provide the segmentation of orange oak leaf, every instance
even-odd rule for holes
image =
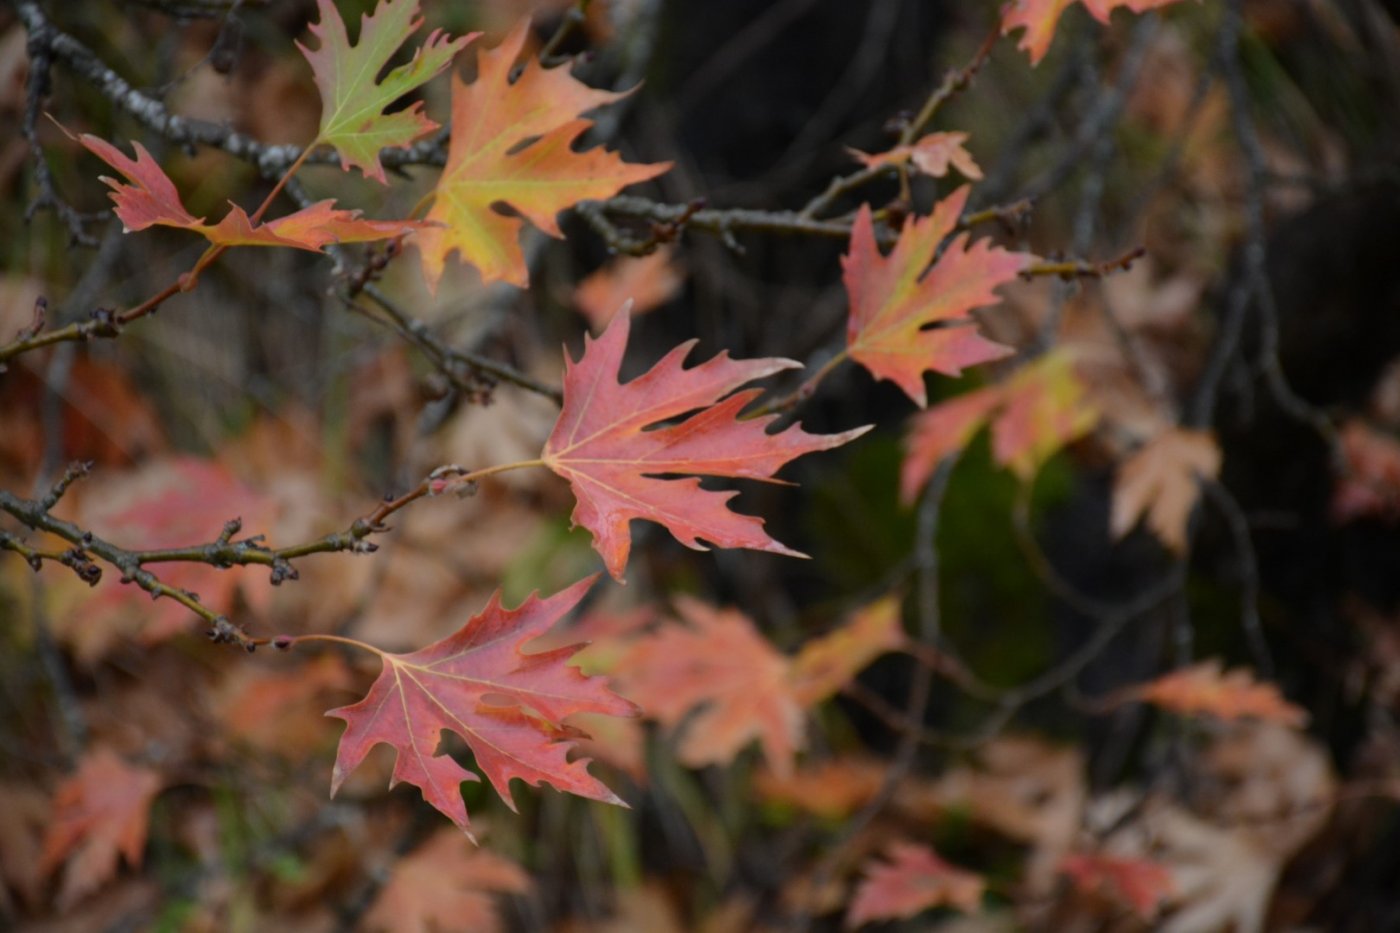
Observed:
[[[902,645],[897,599],[885,599],[859,611],[844,626],[810,643],[793,659],[780,654],[756,629],[752,621],[736,609],[718,609],[693,598],[681,597],[675,603],[683,624],[667,625],[636,640],[614,669],[620,691],[638,703],[644,714],[671,729],[683,729],[678,751],[681,762],[694,767],[730,762],[748,742],[758,739],[770,769],[782,778],[791,774],[794,756],[804,744],[803,711],[835,693],[875,658]]]
[[[113,751],[102,746],[88,753],[82,760],[76,773],[59,785],[54,798],[54,814],[45,839],[39,868],[43,875],[66,863],[57,903],[62,910],[90,893],[115,876],[119,855],[131,866],[139,866],[145,849],[151,804],[163,785],[160,775],[143,767],[129,765]]]
[[[1145,922],[1155,918],[1163,903],[1172,896],[1174,888],[1172,874],[1167,867],[1150,859],[1123,857],[1090,853],[1072,853],[1065,856],[1058,868],[1082,894],[1093,896],[1103,894],[1127,904]]]
[[[340,156],[342,169],[359,168],[366,177],[388,183],[379,156],[382,148],[404,147],[439,127],[424,115],[422,101],[390,114],[385,109],[447,68],[455,54],[480,34],[476,33],[454,39],[447,38],[440,30],[434,30],[409,62],[378,78],[403,44],[424,25],[417,0],[381,0],[372,13],[362,16],[357,44],[351,45],[344,22],[331,0],[318,0],[319,22],[308,25],[319,46],[314,51],[296,41],[296,45],[309,62],[322,99],[322,113],[318,137],[311,145],[325,143],[334,147]]]
[[[131,160],[115,146],[87,133],[77,137],[82,145],[128,179],[129,184],[104,176],[102,180],[110,187],[116,213],[128,234],[158,225],[189,230],[220,246],[280,246],[319,252],[332,243],[376,241],[403,235],[422,228],[422,223],[414,221],[380,221],[359,219],[359,211],[335,209],[333,200],[325,200],[266,223],[254,224],[244,209],[234,204],[220,222],[211,226],[187,211],[173,183],[140,142],[133,143],[137,159]]]
[[[388,744],[398,752],[391,785],[404,780],[421,788],[424,799],[468,832],[468,816],[460,790],[461,782],[479,779],[448,755],[437,753],[441,731],[448,730],[462,737],[475,756],[476,764],[507,805],[514,809],[509,782],[518,777],[533,786],[545,782],[561,790],[592,799],[621,804],[619,799],[587,771],[587,760],[567,760],[573,734],[562,721],[581,711],[628,717],[636,712],[632,704],[608,691],[602,678],[588,677],[569,665],[575,646],[527,654],[522,648],[574,608],[597,578],[595,574],[543,600],[533,593],[516,609],[503,608],[498,591],[485,608],[453,635],[409,654],[382,653],[383,668],[364,700],[326,713],[346,721],[332,777],[332,795],[376,744]]]
[[[622,256],[610,262],[583,280],[575,290],[572,301],[595,332],[602,329],[624,303],[631,301],[631,314],[642,314],[667,302],[679,292],[684,282],[683,272],[677,267],[671,248],[660,248],[645,257]]]
[[[908,919],[933,907],[950,906],[966,913],[979,911],[986,884],[983,876],[959,868],[945,861],[929,847],[906,842],[895,842],[886,851],[886,861],[872,860],[865,866],[865,877],[859,885],[846,916],[846,927],[852,929],[877,920]]]
[[[419,933],[430,930],[464,930],[494,933],[504,927],[493,895],[497,893],[525,893],[531,886],[530,878],[520,866],[498,854],[471,846],[461,834],[446,828],[434,834],[418,848],[396,862],[364,920],[368,930],[384,930],[393,933]]]
[[[902,627],[900,601],[891,595],[859,609],[847,623],[824,636],[807,642],[793,660],[789,677],[794,695],[801,706],[809,708],[836,694],[858,673],[883,654],[898,650],[906,644],[906,636]]]
[[[1275,684],[1256,682],[1248,670],[1240,669],[1225,672],[1220,659],[1212,659],[1169,673],[1126,692],[1125,699],[1144,701],[1183,716],[1207,715],[1226,720],[1253,718],[1293,727],[1304,726],[1308,719],[1307,711],[1286,701]]]
[[[1199,482],[1214,480],[1218,475],[1222,459],[1219,448],[1210,432],[1173,428],[1159,434],[1138,450],[1119,468],[1113,491],[1110,525],[1113,538],[1123,538],[1145,515],[1147,525],[1168,548],[1179,554],[1186,551],[1188,519],[1199,497]]]
[[[872,155],[853,149],[847,150],[868,169],[889,165],[911,164],[918,171],[934,177],[942,177],[948,174],[950,166],[957,169],[963,176],[971,180],[980,180],[983,176],[979,167],[964,145],[968,137],[966,132],[934,132],[924,136],[912,144],[900,145],[881,153]]]
[[[521,21],[496,48],[478,53],[478,76],[470,86],[454,76],[452,87],[453,128],[446,163],[435,192],[427,226],[416,239],[429,287],[435,288],[453,251],[478,269],[484,282],[503,281],[525,288],[529,275],[519,241],[523,218],[550,236],[563,237],[555,215],[581,201],[609,197],[631,184],[647,180],[669,169],[670,164],[628,164],[601,147],[579,153],[572,145],[593,124],[580,113],[617,100],[622,94],[592,89],[573,78],[566,67],[546,69],[531,57],[513,82],[508,78],[529,34],[528,21]],[[493,207],[505,203],[519,216],[504,216]]]
[[[912,503],[932,475],[940,460],[963,447],[986,422],[992,421],[993,454],[997,462],[1012,469],[1023,481],[1032,478],[1046,460],[1064,445],[1089,430],[1098,419],[1097,409],[1087,400],[1085,389],[1068,356],[1054,351],[1017,371],[1008,381],[961,395],[914,416],[906,443],[906,455],[901,468],[901,498]]]
[[[894,381],[921,409],[928,403],[923,373],[929,369],[950,376],[959,376],[964,368],[1005,356],[1011,349],[980,336],[970,311],[999,301],[995,288],[1011,280],[1034,259],[1031,255],[1006,251],[982,239],[968,248],[969,233],[961,233],[949,239],[961,216],[971,189],[965,185],[937,204],[931,216],[910,218],[890,255],[882,255],[877,246],[870,207],[862,204],[853,225],[849,251],[842,259],[843,276],[850,303],[847,339],[849,355],[878,378]]]
[[[748,743],[757,738],[773,771],[787,775],[797,750],[803,745],[802,709],[788,685],[789,661],[761,636],[746,615],[734,609],[718,609],[690,597],[678,597],[674,605],[685,624],[668,625],[636,641],[615,672],[620,692],[637,702],[646,715],[672,730],[686,722],[677,757],[689,767],[728,763]]]
[[[1059,19],[1064,11],[1075,2],[1082,2],[1086,9],[1101,23],[1108,24],[1112,10],[1123,8],[1138,13],[1170,5],[1178,0],[1008,0],[1002,10],[1001,33],[1005,36],[1018,29],[1024,29],[1018,47],[1029,54],[1031,65],[1038,64],[1049,48]]]
[[[734,361],[725,353],[687,370],[682,364],[696,341],[688,341],[669,352],[646,373],[623,385],[618,378],[630,331],[630,314],[617,314],[599,338],[587,338],[580,360],[566,359],[562,411],[541,455],[545,465],[569,481],[577,503],[571,519],[589,530],[611,576],[621,581],[630,550],[630,520],[645,519],[664,525],[682,545],[705,551],[700,539],[725,548],[744,548],[803,557],[766,534],[761,519],[732,512],[726,504],[736,493],[701,489],[698,475],[775,481],[774,474],[787,462],[806,453],[834,448],[864,434],[868,426],[832,435],[811,435],[794,426],[773,435],[765,430],[776,416],[742,419],[739,415],[761,390],[734,391],[746,383],[801,364],[777,357]],[[662,479],[666,474],[686,474],[686,478]],[[657,426],[693,412],[682,421]]]

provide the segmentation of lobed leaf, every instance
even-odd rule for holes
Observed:
[[[424,224],[414,221],[380,221],[360,219],[358,211],[335,209],[333,200],[325,200],[266,223],[254,224],[244,209],[231,202],[229,214],[213,226],[187,212],[173,183],[141,143],[133,142],[136,160],[130,159],[116,147],[95,136],[83,134],[77,138],[82,145],[128,179],[126,184],[108,177],[101,178],[111,189],[116,213],[128,234],[157,225],[189,230],[204,237],[217,246],[280,246],[320,252],[331,243],[375,241],[399,236],[421,229]]]
[[[744,419],[739,416],[759,390],[734,391],[746,383],[801,364],[780,358],[733,360],[725,353],[690,369],[682,366],[695,341],[677,346],[643,375],[623,385],[618,378],[630,331],[630,314],[619,312],[599,338],[587,338],[580,360],[566,359],[563,408],[541,456],[545,465],[569,482],[577,502],[571,519],[589,530],[611,576],[621,581],[630,551],[630,521],[641,518],[664,525],[680,543],[697,550],[706,550],[700,539],[724,548],[744,548],[803,557],[768,536],[761,519],[732,512],[725,503],[737,493],[701,489],[698,475],[773,481],[779,468],[802,454],[837,447],[865,433],[867,427],[832,435],[810,435],[795,425],[773,435],[765,430],[777,416]],[[684,473],[687,478],[661,478]]]
[[[342,169],[358,168],[365,176],[387,184],[379,154],[383,148],[405,147],[439,127],[424,115],[421,101],[391,114],[385,109],[447,68],[455,54],[480,34],[476,33],[450,40],[440,29],[432,31],[410,61],[378,77],[403,44],[423,26],[418,0],[381,0],[372,13],[362,16],[357,43],[351,45],[346,27],[332,0],[318,0],[319,22],[308,25],[319,46],[313,51],[297,41],[296,45],[309,62],[323,103],[318,141],[333,146],[340,156]]]
[[[849,252],[842,257],[843,277],[851,305],[846,338],[850,356],[878,378],[894,381],[921,408],[928,404],[923,372],[930,370],[956,377],[967,367],[1006,356],[1011,349],[980,336],[969,312],[1000,301],[994,290],[1017,276],[1035,258],[1028,254],[1009,252],[982,240],[969,247],[967,232],[950,238],[961,216],[971,189],[965,186],[937,204],[931,216],[910,218],[890,255],[882,256],[875,240],[872,214],[868,205],[862,205],[853,224]]]
[[[446,165],[438,182],[428,220],[439,225],[426,229],[417,239],[428,284],[435,288],[453,252],[477,268],[485,282],[504,281],[525,288],[529,275],[519,241],[523,218],[551,237],[562,237],[555,215],[581,201],[610,197],[626,186],[655,177],[670,168],[670,164],[628,164],[601,147],[579,153],[571,147],[593,123],[579,115],[625,95],[592,89],[573,78],[565,67],[544,69],[534,57],[528,60],[516,81],[509,77],[528,35],[528,20],[518,24],[496,48],[479,52],[477,79],[471,84],[452,79],[453,128]],[[507,204],[517,216],[505,216],[494,209]]]
[[[587,771],[588,760],[568,760],[573,734],[563,722],[567,716],[587,712],[618,716],[635,715],[634,705],[610,692],[601,678],[585,676],[569,664],[577,645],[527,654],[522,648],[574,608],[596,579],[593,575],[544,600],[533,594],[514,610],[502,607],[499,592],[455,634],[409,654],[382,653],[383,668],[365,698],[326,714],[346,721],[332,777],[332,795],[378,743],[390,745],[398,752],[391,785],[404,780],[420,788],[425,799],[465,831],[470,826],[459,783],[479,778],[438,750],[440,733],[446,729],[462,737],[475,756],[476,766],[512,810],[510,781],[517,777],[534,786],[542,782],[583,797],[618,804],[622,801]]]

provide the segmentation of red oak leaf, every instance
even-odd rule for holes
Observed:
[[[475,756],[476,765],[511,809],[510,780],[518,777],[535,786],[542,782],[581,796],[613,803],[622,802],[587,771],[587,760],[568,761],[572,732],[562,723],[566,717],[583,711],[624,717],[636,714],[634,705],[610,692],[601,678],[587,677],[568,664],[577,646],[526,654],[522,647],[549,629],[577,604],[596,579],[596,574],[544,600],[533,594],[515,610],[502,607],[498,591],[484,609],[450,637],[408,654],[381,653],[383,668],[364,700],[326,713],[346,721],[332,777],[332,795],[375,745],[388,744],[398,752],[391,783],[407,781],[421,788],[424,799],[468,831],[468,817],[459,784],[479,778],[437,749],[442,729],[461,735]]]
[[[609,198],[626,186],[663,174],[671,164],[629,164],[601,147],[579,152],[572,145],[593,123],[579,114],[619,99],[624,95],[590,88],[572,77],[567,67],[544,69],[535,57],[527,60],[517,79],[510,76],[529,34],[529,21],[521,21],[496,48],[478,53],[476,81],[469,85],[454,77],[452,84],[453,128],[446,161],[427,220],[433,223],[417,238],[427,282],[434,289],[452,252],[476,267],[485,282],[502,280],[525,288],[529,275],[519,241],[524,219],[549,236],[562,237],[556,214],[584,200]],[[494,208],[507,203],[516,216],[506,216]]]
[[[906,456],[901,469],[901,496],[906,503],[914,500],[943,458],[962,447],[987,422],[992,421],[993,455],[997,462],[1012,469],[1024,480],[1031,479],[1043,463],[1064,445],[1090,429],[1098,418],[1097,409],[1085,399],[1085,389],[1069,358],[1061,353],[1051,353],[1021,368],[1006,382],[961,395],[915,416],[906,441]]]
[[[1307,723],[1308,715],[1304,709],[1287,702],[1275,684],[1256,682],[1248,670],[1241,669],[1225,672],[1220,659],[1212,659],[1167,674],[1129,691],[1126,698],[1144,701],[1181,715],[1207,715],[1226,720],[1253,718],[1299,728]]]
[[[1006,251],[982,239],[968,248],[968,233],[962,233],[944,243],[956,227],[971,189],[965,186],[937,204],[931,216],[910,218],[889,256],[883,256],[877,246],[870,207],[862,204],[853,226],[849,252],[841,259],[851,308],[847,331],[849,355],[877,377],[895,382],[921,408],[928,403],[923,373],[930,369],[950,376],[959,376],[964,368],[1008,355],[1010,349],[980,336],[969,313],[974,309],[998,302],[995,288],[1011,280],[1034,259],[1031,255]]]
[[[415,221],[380,221],[359,219],[359,211],[334,209],[332,199],[318,202],[294,213],[263,224],[254,224],[244,209],[231,203],[229,213],[217,224],[211,225],[187,212],[173,183],[139,141],[133,144],[137,159],[130,159],[116,147],[88,133],[77,138],[84,147],[126,177],[130,185],[104,176],[102,180],[112,189],[111,196],[126,232],[134,232],[158,225],[190,230],[221,246],[283,246],[319,252],[329,243],[374,241],[399,236],[422,228],[423,224]]]
[[[1163,902],[1173,894],[1173,880],[1170,870],[1166,866],[1148,859],[1085,853],[1070,853],[1060,862],[1059,870],[1070,879],[1077,890],[1088,895],[1107,894],[1127,904],[1146,922],[1154,919]]]
[[[1018,29],[1025,29],[1018,46],[1029,54],[1032,65],[1038,64],[1049,48],[1060,16],[1072,4],[1081,0],[1009,0],[1003,8],[1001,31],[1004,36]],[[1123,8],[1138,13],[1172,4],[1178,0],[1082,0],[1085,8],[1102,23],[1107,24],[1113,10]]]
[[[342,169],[359,168],[367,177],[387,183],[379,155],[382,148],[404,147],[439,127],[422,113],[422,101],[386,115],[386,108],[448,67],[454,55],[480,33],[449,40],[440,30],[434,30],[408,63],[395,68],[379,79],[381,73],[410,35],[422,27],[418,0],[381,0],[373,12],[362,17],[357,44],[351,45],[344,22],[331,0],[318,0],[320,22],[308,25],[319,46],[313,51],[299,42],[295,43],[310,64],[322,99],[322,117],[316,143],[329,143],[339,152]]]
[[[888,848],[886,861],[871,860],[865,868],[865,877],[858,887],[846,917],[846,926],[852,929],[877,920],[908,919],[936,906],[952,906],[966,913],[974,913],[979,910],[986,884],[982,876],[956,867],[940,858],[930,847],[897,841]]]
[[[46,874],[67,861],[58,901],[60,909],[74,903],[116,875],[119,854],[132,866],[140,865],[147,837],[150,808],[163,783],[159,775],[147,769],[129,765],[110,749],[98,748],[84,757],[76,774],[59,785],[54,798],[54,818],[48,830],[40,863],[41,874]]]
[[[570,483],[577,502],[572,522],[589,530],[610,574],[621,581],[630,550],[629,521],[640,518],[663,524],[683,545],[704,551],[701,539],[723,548],[746,548],[803,557],[766,534],[761,519],[732,512],[725,503],[737,493],[704,490],[697,475],[769,480],[787,462],[806,453],[834,448],[866,432],[868,426],[834,435],[811,435],[794,426],[773,435],[765,430],[776,416],[743,419],[738,416],[760,390],[734,391],[746,383],[801,364],[781,358],[733,360],[725,353],[688,370],[682,366],[695,341],[677,346],[643,375],[623,385],[617,381],[630,330],[630,314],[618,313],[598,339],[586,338],[581,360],[566,359],[563,409],[542,454],[543,463]],[[689,474],[685,479],[662,479],[665,474]],[[693,412],[682,421],[656,426]]]

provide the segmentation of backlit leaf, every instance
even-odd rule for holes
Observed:
[[[631,545],[629,525],[634,518],[662,523],[685,546],[704,551],[701,540],[726,548],[746,548],[802,557],[773,539],[763,529],[763,520],[731,511],[726,503],[737,493],[702,489],[697,475],[771,480],[787,461],[807,453],[834,448],[864,433],[867,427],[832,435],[811,435],[794,426],[773,435],[764,430],[776,416],[742,419],[738,416],[760,390],[734,391],[748,382],[801,365],[786,359],[732,360],[724,353],[689,370],[682,366],[695,341],[677,346],[643,375],[623,385],[618,378],[630,331],[630,315],[618,314],[599,338],[586,338],[581,360],[566,360],[563,409],[541,457],[548,467],[569,481],[577,502],[571,518],[592,533],[595,546],[613,577],[622,580]],[[661,479],[661,475],[684,474],[685,478]]]
[[[522,21],[496,48],[479,52],[477,78],[470,86],[454,76],[452,87],[453,129],[446,162],[427,219],[440,226],[426,228],[416,240],[421,252],[424,272],[431,288],[440,280],[448,257],[455,252],[478,269],[485,282],[502,280],[525,288],[528,275],[519,239],[523,218],[550,236],[562,237],[556,214],[580,201],[610,197],[626,186],[654,177],[669,169],[669,164],[628,164],[601,147],[582,152],[573,150],[574,143],[593,123],[579,114],[618,99],[622,94],[592,89],[573,78],[566,67],[546,69],[531,57],[514,83],[508,78],[528,36],[528,21]],[[517,216],[506,216],[493,209],[498,204],[508,205]]]
[[[921,408],[928,404],[923,372],[931,370],[950,376],[959,376],[964,368],[1005,356],[1011,349],[980,336],[970,311],[999,302],[995,288],[1014,279],[1034,258],[1028,254],[1009,252],[982,240],[968,246],[969,233],[953,234],[971,189],[964,186],[936,205],[932,216],[910,218],[890,255],[882,256],[876,243],[872,214],[868,205],[862,205],[853,224],[849,252],[841,259],[850,305],[847,338],[849,355],[878,378],[893,380]],[[934,261],[941,244],[943,253]]]
[[[350,42],[345,25],[332,0],[318,0],[319,22],[308,25],[319,46],[313,50],[297,42],[297,47],[310,63],[323,102],[318,142],[332,145],[340,155],[342,168],[348,171],[352,166],[382,183],[387,181],[379,156],[381,149],[406,146],[439,127],[424,115],[421,101],[390,114],[385,109],[447,68],[455,54],[479,34],[450,39],[435,29],[409,62],[390,70],[380,81],[379,76],[402,45],[423,25],[418,0],[381,0],[373,12],[362,17],[356,45]]]
[[[468,817],[459,784],[479,779],[448,755],[438,753],[440,734],[446,729],[462,737],[475,756],[476,765],[512,810],[510,781],[517,777],[534,786],[542,782],[583,797],[615,803],[622,802],[587,771],[587,760],[568,761],[571,732],[563,723],[566,717],[583,711],[624,717],[635,713],[633,705],[608,691],[601,678],[587,677],[568,664],[576,650],[573,646],[527,654],[522,647],[549,629],[578,603],[597,577],[589,577],[546,599],[532,595],[516,609],[503,608],[498,591],[486,607],[452,636],[409,654],[382,653],[383,669],[363,700],[326,714],[346,720],[332,779],[333,794],[376,744],[388,744],[398,752],[392,782],[408,781],[421,789],[424,799],[467,831]]]

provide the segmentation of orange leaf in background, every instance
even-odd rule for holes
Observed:
[[[1011,349],[980,336],[970,311],[1000,301],[994,289],[1014,279],[1033,259],[1031,255],[1006,251],[982,239],[968,248],[969,233],[964,232],[943,243],[954,231],[971,190],[965,185],[937,204],[931,216],[910,218],[890,255],[881,255],[874,234],[873,218],[869,205],[862,205],[855,218],[848,253],[842,257],[843,277],[850,303],[847,337],[849,355],[878,378],[894,381],[921,408],[928,404],[923,372],[931,370],[950,376],[959,376],[964,368],[1006,356]]]
[[[620,800],[587,771],[587,760],[568,761],[572,734],[562,721],[581,711],[628,717],[636,712],[632,704],[610,692],[601,678],[587,677],[568,664],[575,652],[573,646],[527,654],[522,649],[575,607],[597,578],[593,575],[544,600],[533,594],[514,610],[502,607],[498,591],[485,608],[453,635],[410,654],[381,653],[383,668],[364,700],[326,713],[346,721],[333,773],[332,795],[375,745],[388,744],[398,752],[391,785],[405,780],[421,789],[424,799],[468,832],[469,822],[459,784],[479,778],[445,754],[437,754],[442,729],[461,735],[475,756],[476,764],[507,805],[514,809],[509,782],[517,777],[534,786],[542,782],[583,797],[620,804]]]
[[[674,251],[668,248],[660,248],[644,257],[620,257],[608,263],[584,279],[575,290],[572,300],[595,332],[602,329],[625,303],[631,301],[631,314],[642,314],[663,304],[679,293],[684,281],[683,274],[674,262]]]
[[[1248,670],[1238,669],[1225,673],[1220,659],[1212,659],[1170,673],[1128,691],[1126,699],[1144,701],[1181,715],[1208,715],[1227,720],[1254,718],[1299,728],[1307,723],[1308,715],[1303,709],[1288,702],[1274,684],[1256,682]]]
[[[77,490],[81,506],[78,518],[84,526],[119,545],[155,549],[183,547],[214,541],[228,520],[241,516],[246,534],[259,534],[273,525],[278,507],[267,497],[250,488],[219,463],[189,456],[150,461],[135,470],[94,477]],[[198,633],[198,617],[172,599],[154,600],[134,583],[121,584],[119,575],[111,572],[55,620],[62,636],[86,663],[99,658],[121,633],[132,633],[144,644],[155,644],[185,633]],[[198,593],[206,605],[228,613],[238,592],[254,611],[265,607],[272,593],[267,568],[257,566],[222,568],[194,562],[170,562],[149,566],[166,584]]]
[[[762,770],[754,777],[754,788],[760,799],[769,804],[785,804],[833,821],[845,819],[878,795],[889,773],[889,762],[843,755],[798,770],[782,777],[770,770]]]
[[[452,84],[453,128],[447,158],[427,220],[438,225],[425,228],[416,239],[429,287],[435,288],[453,251],[478,269],[484,282],[505,281],[523,288],[528,285],[528,272],[518,239],[525,219],[549,236],[563,238],[555,215],[581,201],[611,197],[626,186],[655,177],[670,168],[670,164],[628,164],[601,147],[578,153],[572,145],[593,123],[578,114],[619,99],[624,94],[592,89],[573,78],[566,67],[546,69],[532,56],[514,83],[508,78],[529,34],[529,21],[520,22],[496,48],[478,53],[478,76],[470,86],[454,76]],[[493,207],[504,203],[520,216],[504,216]]]
[[[959,868],[943,860],[931,848],[906,842],[895,842],[887,850],[886,861],[872,860],[865,866],[865,877],[859,885],[846,917],[846,927],[852,929],[877,920],[909,919],[936,906],[950,906],[966,913],[979,911],[986,884],[983,876]]]
[[[1076,889],[1086,895],[1106,894],[1127,904],[1145,922],[1155,918],[1163,902],[1172,895],[1174,889],[1172,875],[1166,866],[1148,859],[1119,857],[1101,854],[1072,853],[1065,856],[1059,867],[1060,871],[1070,879]]]
[[[639,704],[645,715],[672,729],[684,726],[679,749],[679,760],[692,767],[729,763],[751,740],[758,739],[770,769],[781,778],[791,775],[795,753],[804,745],[802,713],[835,693],[877,657],[904,644],[897,599],[887,598],[857,611],[845,625],[809,643],[794,659],[782,655],[761,635],[747,616],[735,609],[718,609],[691,598],[679,597],[675,604],[684,624],[667,625],[636,640],[614,668],[620,691]]]
[[[948,172],[950,166],[957,169],[962,175],[971,180],[980,180],[983,176],[979,167],[964,145],[969,136],[963,132],[935,132],[924,136],[914,143],[895,147],[882,153],[872,155],[853,149],[847,150],[868,169],[889,165],[912,164],[916,170],[932,177],[944,177]]]
[[[525,893],[531,888],[530,878],[519,865],[493,852],[472,847],[461,834],[446,828],[436,833],[411,853],[397,861],[365,918],[365,928],[400,933],[419,933],[430,930],[467,930],[476,933],[495,933],[504,926],[493,896],[497,893]]]
[[[779,774],[789,773],[796,750],[803,745],[802,710],[788,683],[789,661],[758,633],[750,619],[736,609],[718,609],[689,597],[678,597],[674,604],[685,624],[664,626],[654,634],[639,639],[619,665],[616,674],[620,691],[642,707],[646,715],[673,729],[687,721],[677,754],[682,762],[693,767],[727,763],[750,741],[758,739],[771,768]]]
[[[1187,548],[1187,523],[1199,497],[1199,482],[1215,480],[1219,473],[1222,453],[1210,432],[1173,428],[1154,437],[1120,466],[1114,485],[1110,525],[1113,538],[1122,539],[1145,515],[1148,526],[1167,547],[1179,555]]]
[[[440,30],[434,30],[409,62],[379,76],[407,39],[423,25],[417,0],[381,0],[372,13],[362,16],[357,45],[350,44],[346,27],[332,0],[318,0],[319,22],[308,26],[319,45],[314,51],[297,42],[297,47],[310,63],[323,102],[318,138],[310,145],[331,144],[340,155],[342,169],[359,168],[365,176],[387,184],[379,154],[382,148],[404,147],[439,127],[423,114],[421,101],[387,115],[385,109],[447,68],[455,54],[480,33],[449,40]]]
[[[902,625],[900,603],[897,597],[890,596],[868,605],[856,612],[850,621],[826,635],[806,643],[793,660],[789,676],[794,695],[801,706],[809,708],[836,694],[858,673],[883,654],[901,649],[907,641]]]
[[[1018,29],[1026,29],[1017,46],[1029,54],[1032,66],[1038,64],[1049,48],[1062,13],[1073,3],[1082,2],[1086,9],[1101,23],[1108,24],[1112,10],[1123,8],[1138,13],[1170,5],[1178,0],[1009,0],[1003,8],[1001,33],[1005,36]]]
[[[129,765],[108,748],[99,748],[86,754],[75,774],[60,784],[54,796],[54,815],[47,834],[40,863],[41,874],[49,874],[59,865],[67,862],[57,903],[64,910],[115,876],[119,854],[133,867],[140,866],[146,842],[151,804],[164,783],[158,774],[145,768]]]
[[[1400,518],[1400,441],[1394,436],[1376,429],[1360,419],[1351,419],[1344,424],[1338,433],[1345,466],[1333,493],[1330,513],[1336,522],[1345,522],[1368,516],[1392,523]]]
[[[773,475],[789,461],[804,454],[837,447],[865,433],[868,426],[834,435],[810,435],[795,425],[773,435],[764,430],[777,416],[743,419],[739,415],[761,390],[735,391],[745,383],[801,364],[780,358],[733,360],[725,353],[689,369],[682,366],[695,341],[677,346],[643,375],[623,385],[618,378],[630,331],[630,315],[618,314],[599,338],[586,338],[582,357],[576,362],[566,357],[562,410],[541,456],[546,466],[569,481],[577,502],[571,520],[589,530],[611,576],[621,581],[630,550],[630,520],[641,518],[664,525],[686,547],[705,551],[700,539],[724,548],[744,548],[804,557],[774,540],[763,529],[763,520],[733,512],[725,503],[738,493],[703,490],[697,475],[776,481]],[[683,479],[662,479],[665,474],[689,474]],[[655,426],[693,412],[682,421]]]
[[[133,143],[137,158],[133,161],[116,147],[88,133],[76,137],[82,145],[128,179],[129,185],[105,176],[101,179],[110,187],[116,213],[129,234],[158,224],[192,231],[220,246],[280,246],[319,252],[332,243],[375,241],[399,236],[422,228],[421,222],[361,220],[358,211],[333,209],[334,200],[325,200],[269,222],[255,225],[244,209],[231,203],[229,212],[217,225],[209,225],[186,210],[173,183],[140,142]]]
[[[1020,369],[1004,383],[979,389],[952,399],[914,417],[906,443],[906,454],[901,470],[901,497],[906,503],[914,501],[943,458],[962,448],[989,419],[992,423],[992,453],[997,462],[1013,470],[1024,481],[1028,481],[1053,454],[1092,427],[1099,417],[1096,408],[1087,401],[1085,388],[1067,355],[1054,351]]]

